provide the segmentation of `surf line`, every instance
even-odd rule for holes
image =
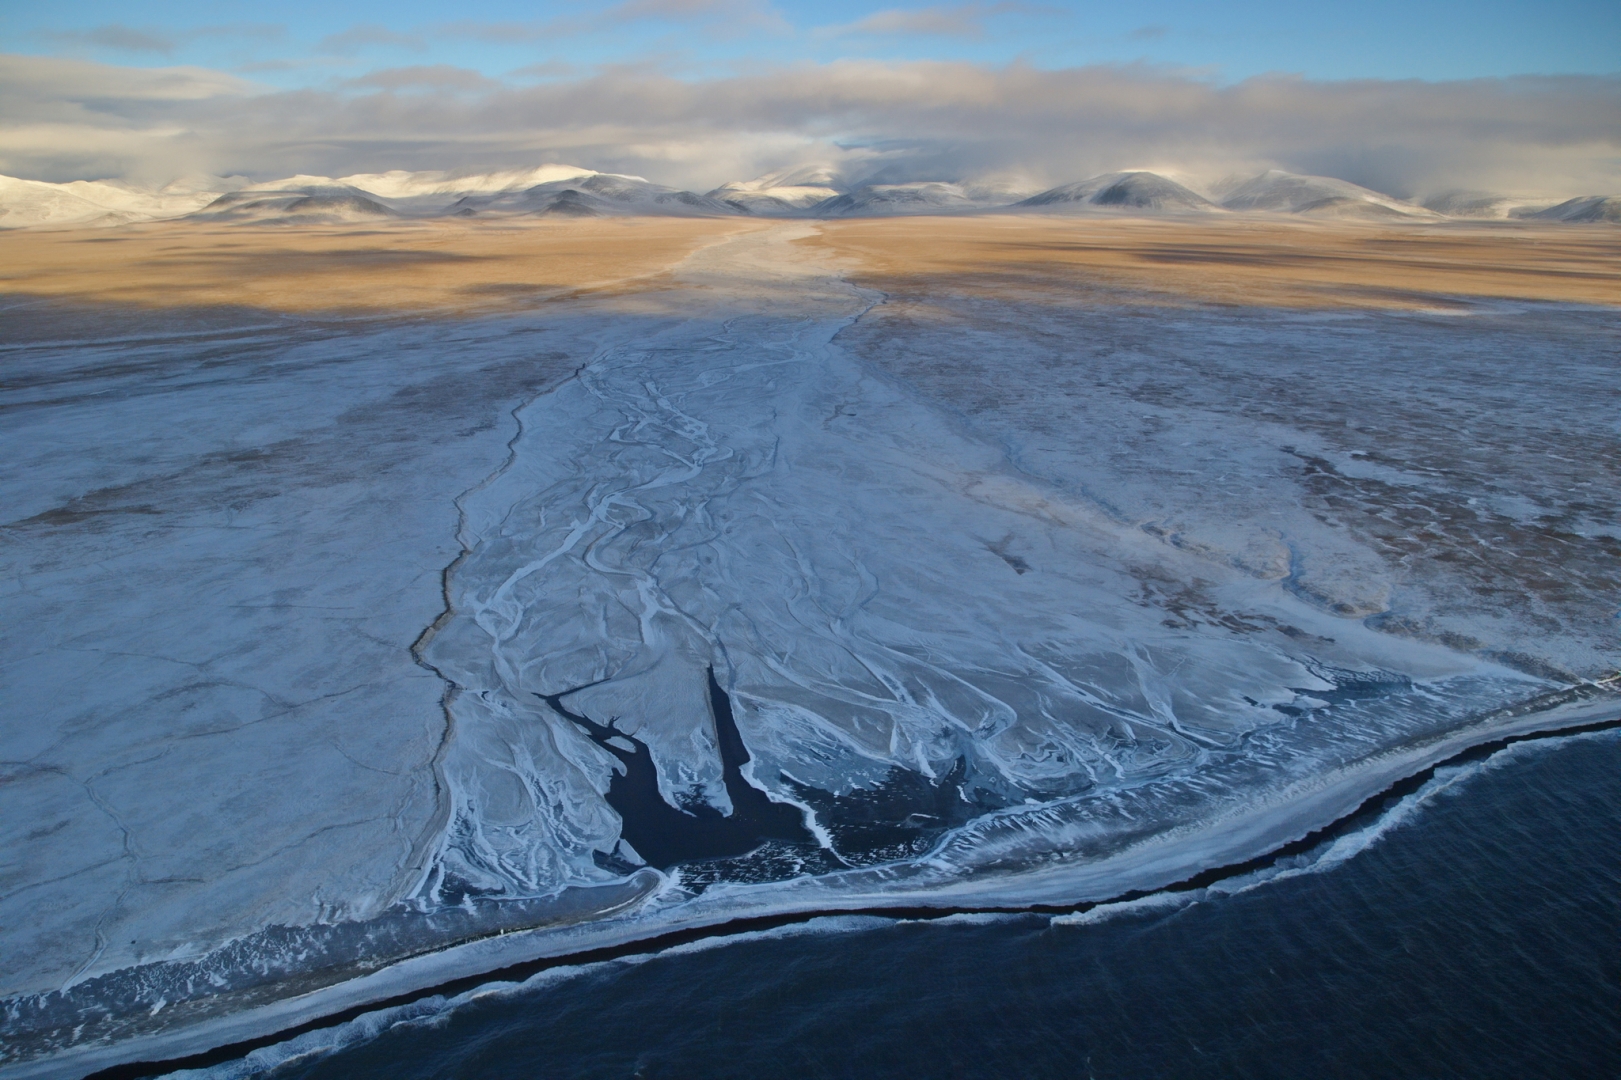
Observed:
[[[1242,862],[1209,868],[1180,881],[1152,890],[1132,890],[1107,898],[1062,905],[876,907],[792,912],[742,918],[707,926],[682,929],[616,945],[522,962],[349,1008],[269,1034],[177,1058],[133,1062],[112,1066],[86,1075],[83,1080],[142,1080],[176,1071],[210,1068],[313,1031],[337,1027],[371,1013],[404,1006],[435,997],[452,998],[493,982],[521,983],[545,971],[562,967],[586,966],[652,954],[699,941],[756,933],[832,917],[874,917],[898,923],[941,920],[961,915],[1073,915],[1156,896],[1196,892],[1223,881],[1266,870],[1278,861],[1300,855],[1369,825],[1432,779],[1438,770],[1482,761],[1514,745],[1621,730],[1621,714],[1613,718],[1541,731],[1524,732],[1476,744],[1400,779],[1368,797],[1352,811],[1294,841]],[[1580,685],[1550,696],[1579,695],[1583,689],[1615,692],[1617,677]]]

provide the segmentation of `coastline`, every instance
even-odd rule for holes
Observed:
[[[1175,829],[1093,864],[1076,864],[943,887],[926,884],[896,887],[892,877],[885,891],[834,888],[854,874],[889,877],[897,868],[889,867],[769,885],[721,887],[679,907],[679,917],[642,921],[633,914],[558,928],[505,932],[407,958],[364,976],[241,1013],[211,1019],[184,1029],[17,1063],[0,1070],[0,1076],[46,1080],[99,1075],[136,1077],[168,1072],[201,1055],[231,1054],[281,1039],[295,1031],[336,1024],[349,1015],[432,995],[452,984],[488,980],[518,966],[559,964],[655,950],[675,936],[716,937],[828,915],[958,914],[969,911],[1077,910],[1171,889],[1190,879],[1228,876],[1345,820],[1404,781],[1489,744],[1555,736],[1621,724],[1621,696],[1592,683],[1541,696],[1489,715],[1463,729],[1371,756],[1359,765],[1295,787],[1294,798],[1279,797],[1201,829]],[[756,900],[762,891],[789,891],[798,895]],[[1540,709],[1535,705],[1550,698],[1565,699]]]

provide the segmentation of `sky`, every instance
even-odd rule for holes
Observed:
[[[260,4],[83,0],[67,6],[5,2],[0,19],[0,173],[53,180],[119,175],[148,182],[194,170],[254,175],[412,168],[474,169],[562,160],[698,188],[812,160],[898,179],[962,179],[978,173],[1015,173],[1058,183],[1091,169],[1156,166],[1190,176],[1262,166],[1328,170],[1405,195],[1439,186],[1537,186],[1562,193],[1621,186],[1621,4],[1593,0],[1292,3],[1091,2],[881,5],[840,0],[630,0],[579,4],[484,2],[453,7],[414,0]]]

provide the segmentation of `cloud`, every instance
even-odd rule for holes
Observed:
[[[471,20],[461,20],[442,24],[434,28],[435,35],[468,38],[480,41],[500,43],[512,43],[536,41],[555,35],[549,31],[547,23],[513,22],[487,22]]]
[[[757,26],[786,27],[786,21],[774,6],[761,0],[624,0],[606,10],[601,18],[605,21],[619,23],[650,20],[685,23],[725,20]]]
[[[507,73],[508,77],[520,79],[554,79],[579,75],[581,70],[577,65],[564,61],[555,59],[522,66]]]
[[[227,73],[194,67],[130,68],[72,59],[0,55],[0,173],[55,179],[118,177],[162,181],[205,168],[216,156],[219,134],[194,132],[182,118],[198,111],[209,118],[231,114],[230,102],[238,102],[262,89]]]
[[[408,90],[464,91],[488,90],[500,85],[495,81],[475,71],[442,64],[383,69],[348,81],[344,85],[356,88],[391,91]]]
[[[765,0],[624,0],[594,13],[536,22],[487,22],[475,20],[461,20],[440,25],[436,32],[484,41],[503,42],[539,41],[592,33],[609,33],[628,25],[647,22],[706,26],[727,36],[752,31],[779,33],[791,32],[792,27],[779,11]]]
[[[318,45],[319,50],[328,54],[351,55],[369,46],[402,47],[420,51],[425,48],[425,43],[420,36],[399,33],[377,24],[358,24],[345,31],[322,38]]]
[[[950,6],[933,6],[911,9],[891,9],[881,10],[849,24],[828,29],[825,33],[843,36],[882,35],[921,35],[958,37],[976,39],[986,36],[985,20],[991,16],[1032,10],[1026,5],[1015,3],[980,4],[972,3]]]
[[[149,52],[170,56],[178,46],[175,40],[119,24],[107,24],[86,30],[54,32],[47,35],[50,39],[72,46],[87,46],[118,51],[135,52]]]
[[[306,70],[319,64],[325,66],[323,61],[304,59],[298,60],[272,59],[245,63],[236,66],[232,69],[239,74],[276,74]]]
[[[287,37],[287,28],[284,24],[261,23],[233,23],[202,26],[189,31],[181,37],[187,40],[201,38],[231,38],[236,37],[247,38],[257,43],[269,41],[284,41]]]
[[[1170,27],[1161,24],[1141,26],[1131,31],[1128,36],[1131,40],[1140,41],[1160,40],[1166,37],[1170,31]]]
[[[72,47],[86,47],[127,52],[143,52],[171,56],[183,45],[199,39],[241,37],[260,42],[286,39],[286,28],[278,24],[239,23],[201,26],[183,32],[166,34],[136,29],[120,24],[109,24],[85,30],[51,32],[44,35],[47,39]]]
[[[153,102],[183,102],[225,97],[235,98],[257,92],[258,86],[222,71],[190,66],[155,68],[126,67],[73,59],[0,54],[0,122],[20,116],[36,117],[88,101],[104,102],[111,116],[123,109]]]
[[[724,78],[681,80],[648,68],[620,68],[535,84],[479,83],[453,68],[397,68],[336,89],[267,92],[220,73],[178,68],[146,70],[31,57],[0,57],[0,172],[48,180],[154,172],[185,156],[186,167],[267,177],[302,172],[336,175],[400,168],[490,168],[561,161],[700,188],[813,159],[896,178],[969,178],[991,172],[1018,171],[1055,183],[1131,166],[1176,169],[1193,179],[1270,166],[1339,176],[1399,195],[1462,187],[1554,196],[1614,191],[1621,157],[1621,78],[1610,76],[1525,77],[1444,82],[1361,80],[1328,82],[1278,75],[1223,85],[1176,71],[1140,65],[1052,70],[964,63],[851,61],[772,68]],[[417,93],[437,80],[457,94]]]

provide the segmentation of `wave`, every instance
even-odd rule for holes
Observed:
[[[430,1027],[444,1024],[456,1010],[478,1002],[525,995],[572,981],[640,965],[656,959],[698,954],[749,942],[856,933],[892,926],[897,920],[875,916],[827,916],[769,929],[700,939],[655,951],[586,964],[557,966],[518,981],[494,981],[452,996],[436,995],[405,1004],[369,1012],[341,1024],[305,1032],[291,1039],[251,1051],[241,1058],[200,1069],[185,1069],[163,1074],[166,1080],[248,1080],[298,1061],[310,1060],[361,1046],[398,1027]]]
[[[1439,799],[1459,795],[1467,785],[1486,775],[1523,760],[1553,753],[1575,743],[1597,740],[1621,741],[1621,727],[1601,730],[1541,736],[1518,741],[1476,760],[1438,766],[1421,786],[1392,803],[1368,823],[1331,836],[1306,853],[1278,859],[1263,868],[1225,878],[1196,889],[1163,891],[1052,917],[1051,925],[1069,927],[1094,925],[1120,918],[1172,912],[1197,904],[1245,893],[1297,877],[1333,872],[1386,839],[1391,833],[1418,822],[1425,807]]]

